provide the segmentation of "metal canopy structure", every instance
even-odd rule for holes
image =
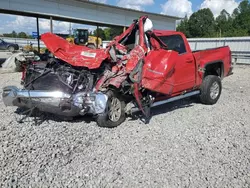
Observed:
[[[65,21],[70,22],[97,26],[97,28],[100,26],[108,27],[113,26],[119,26],[126,27],[130,25],[133,20],[138,18],[144,15],[148,15],[153,22],[155,29],[174,30],[176,29],[176,20],[181,18],[159,14],[158,14],[141,11],[118,7],[100,3],[92,2],[85,0],[0,0],[0,13],[19,15],[25,16],[36,17],[37,33],[39,37],[39,22],[38,18],[50,19],[50,31],[53,32],[53,27],[52,20]],[[38,52],[40,52],[40,41],[38,36],[37,40],[38,44]],[[97,34],[97,42],[98,40],[98,32]]]
[[[12,14],[19,15],[36,17],[50,19],[51,17],[55,20],[65,21],[84,24],[104,26],[128,26],[131,24],[132,20],[138,18],[143,15],[148,15],[153,22],[155,29],[160,29],[175,30],[176,26],[176,20],[181,18],[164,15],[140,11],[104,4],[82,0],[5,0],[0,2],[0,13]]]

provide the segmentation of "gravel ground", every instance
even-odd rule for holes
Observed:
[[[239,66],[234,69],[234,75],[223,80],[223,92],[217,104],[213,106],[205,106],[188,99],[162,106],[153,110],[154,115],[149,124],[145,125],[138,119],[127,118],[126,122],[114,129],[99,128],[91,118],[85,118],[72,121],[61,121],[57,119],[49,118],[39,125],[35,125],[28,121],[20,124],[15,120],[17,116],[15,107],[6,108],[0,99],[0,116],[1,120],[0,131],[0,187],[123,187],[250,187],[250,88],[249,84],[250,78],[250,66]],[[20,74],[1,74],[0,87],[19,84]]]

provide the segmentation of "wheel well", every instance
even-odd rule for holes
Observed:
[[[221,77],[223,77],[224,70],[223,63],[221,62],[212,62],[214,63],[209,63],[205,66],[205,70],[204,77],[208,75],[215,75]]]

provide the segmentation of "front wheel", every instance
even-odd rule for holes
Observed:
[[[222,88],[221,80],[218,76],[212,75],[207,75],[203,80],[203,82],[200,89],[201,91],[200,99],[203,104],[212,105],[216,103],[220,97]]]
[[[96,121],[98,125],[98,126],[102,127],[113,128],[118,126],[125,121],[126,117],[125,112],[125,103],[119,95],[114,93],[114,92],[111,91],[107,93],[108,97],[108,100],[106,109],[104,113],[98,115]]]

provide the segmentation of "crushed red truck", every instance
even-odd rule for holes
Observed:
[[[54,56],[46,62],[30,63],[25,69],[24,87],[20,89],[14,86],[8,86],[3,89],[3,100],[6,106],[16,106],[31,110],[38,109],[41,111],[69,117],[82,116],[86,114],[92,114],[96,119],[98,125],[104,127],[115,127],[124,122],[127,114],[136,111],[141,111],[147,121],[150,116],[150,109],[156,106],[195,95],[199,96],[201,102],[208,105],[212,105],[216,103],[220,96],[222,88],[221,80],[232,73],[231,52],[228,46],[198,51],[192,51],[184,34],[176,31],[153,30],[153,24],[147,16],[143,16],[135,20],[127,30],[119,36],[115,37],[109,44],[106,49],[90,49],[86,47],[74,45],[69,43],[65,40],[51,33],[45,33],[41,37],[46,46]]]

